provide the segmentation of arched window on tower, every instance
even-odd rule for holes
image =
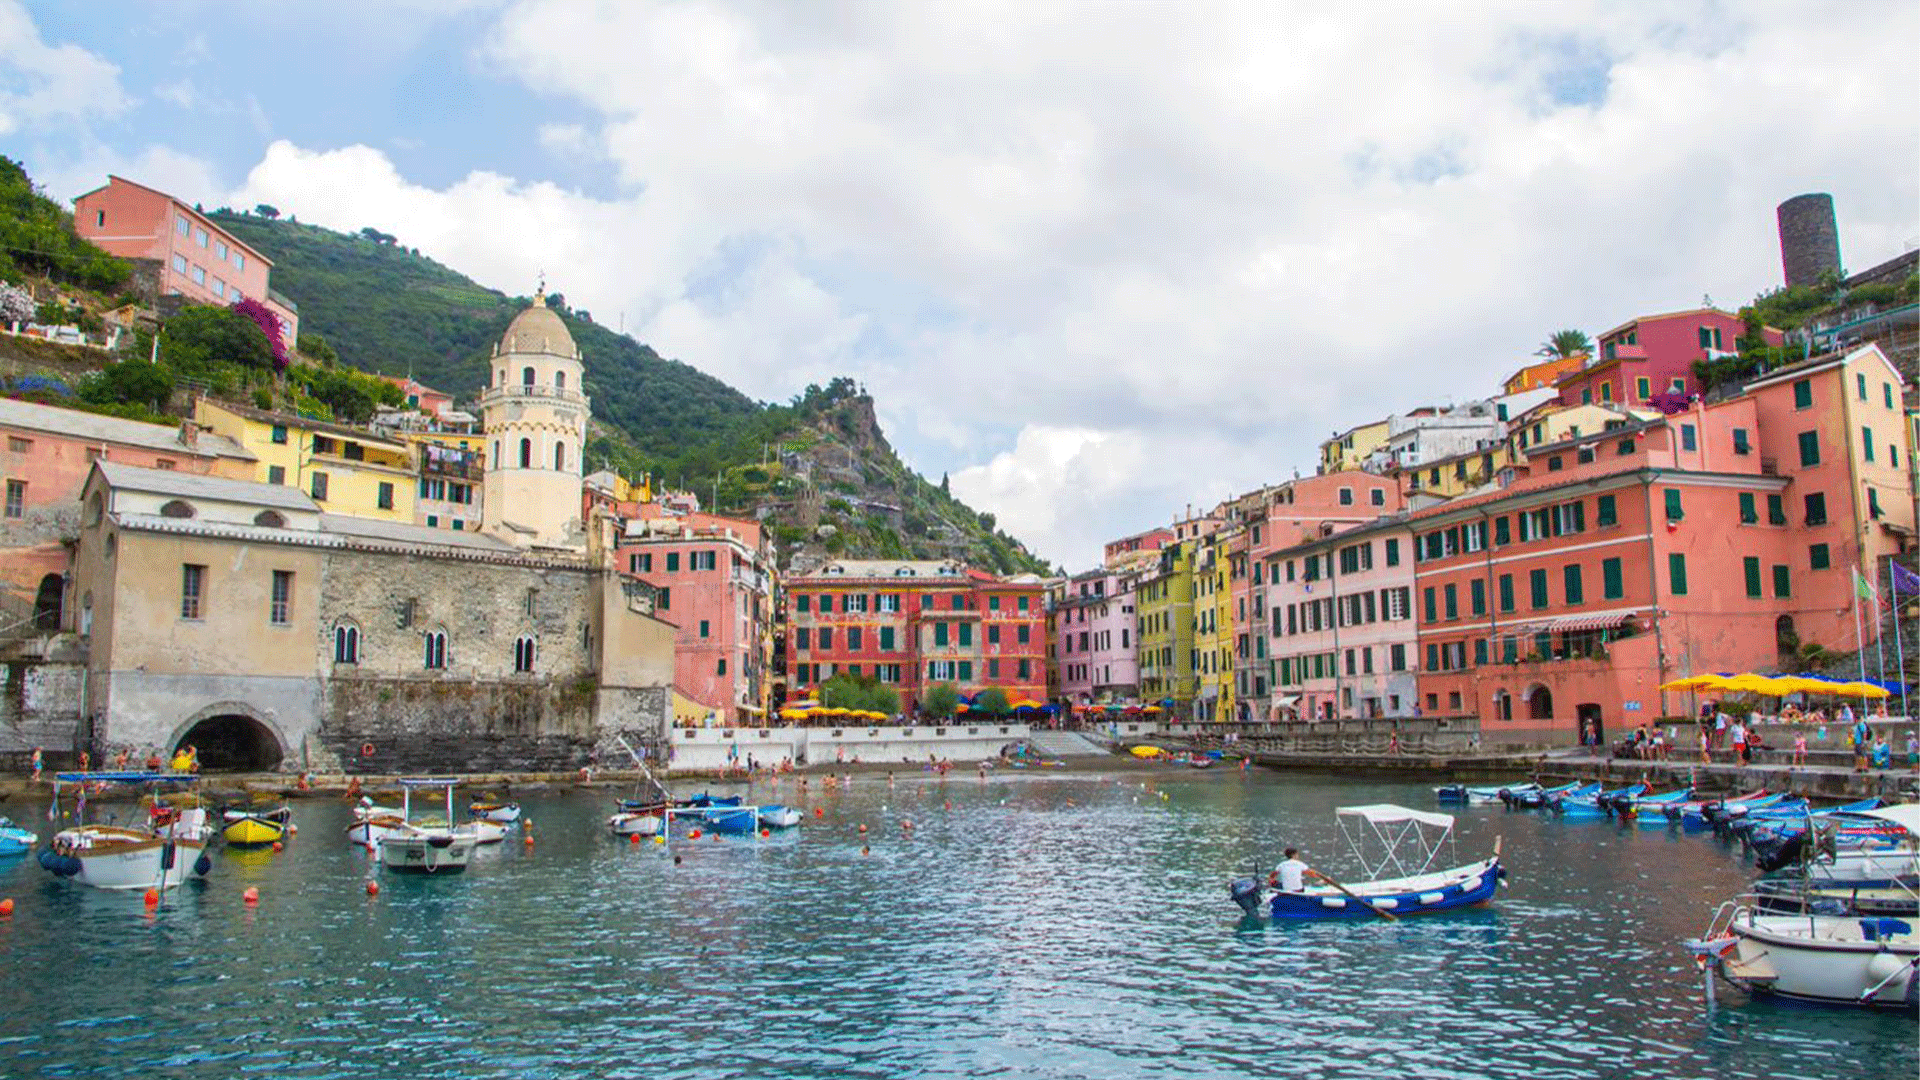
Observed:
[[[531,366],[523,367],[522,378],[522,384],[529,387],[535,385],[535,369]]]
[[[519,673],[528,673],[533,671],[535,654],[535,639],[531,636],[520,636],[514,643],[514,672]]]
[[[492,454],[490,460],[495,468],[499,467],[498,463],[501,459],[501,445],[500,441],[496,439],[492,445]]]
[[[520,441],[519,462],[520,468],[530,468],[532,459],[532,444],[530,439],[524,438]]]
[[[566,444],[563,442],[556,442],[554,449],[554,467],[556,471],[566,471]]]
[[[447,633],[442,629],[435,629],[425,634],[424,643],[423,667],[428,670],[444,670],[447,666]]]
[[[555,373],[555,386],[560,389],[566,388],[566,377],[564,371],[560,371]]]

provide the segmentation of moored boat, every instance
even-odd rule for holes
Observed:
[[[291,815],[291,807],[282,806],[271,810],[250,810],[230,809],[223,812],[223,836],[228,845],[236,847],[252,847],[269,846],[283,840],[288,833]]]
[[[353,822],[345,828],[349,842],[373,849],[387,837],[405,830],[407,822],[400,809],[375,805],[369,797],[363,797],[353,810]]]
[[[472,801],[468,808],[470,816],[476,819],[481,819],[502,824],[512,824],[519,820],[522,812],[519,804],[511,802],[489,801]]]
[[[191,829],[163,834],[160,829],[180,825],[176,810],[166,805],[166,799],[150,800],[149,828],[84,823],[57,832],[38,858],[42,867],[50,872],[96,888],[113,890],[175,887],[192,876],[203,876],[211,870],[211,860],[206,856],[204,836]],[[98,784],[141,784],[155,786],[195,783],[196,777],[169,772],[95,772],[55,774],[56,806],[63,784],[78,784],[82,795],[78,815],[86,814],[85,792]]]
[[[453,827],[453,789],[457,781],[451,778],[412,778],[401,780],[403,795],[402,826],[377,842],[377,849],[383,867],[397,872],[418,873],[457,873],[467,868],[476,844],[476,835],[466,829]],[[445,818],[435,821],[416,819],[412,807],[412,795],[416,791],[443,791],[445,796]]]
[[[23,855],[39,840],[36,834],[18,826],[8,817],[0,816],[0,857]]]

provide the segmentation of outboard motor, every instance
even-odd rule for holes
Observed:
[[[1803,832],[1788,838],[1770,851],[1762,852],[1756,857],[1755,866],[1763,872],[1772,872],[1802,862],[1807,846],[1807,838]]]
[[[1262,897],[1261,883],[1254,877],[1244,877],[1233,880],[1229,886],[1230,897],[1248,916],[1258,916]]]
[[[1515,795],[1508,789],[1503,787],[1498,792],[1498,797],[1508,810],[1514,809],[1515,801]]]

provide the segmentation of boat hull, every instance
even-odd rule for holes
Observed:
[[[1478,863],[1408,878],[1351,884],[1346,889],[1362,899],[1354,899],[1330,887],[1315,887],[1301,893],[1276,893],[1269,902],[1270,915],[1278,920],[1373,919],[1381,910],[1397,917],[1444,912],[1486,904],[1493,899],[1504,872],[1495,857]]]
[[[251,847],[268,846],[284,839],[287,832],[287,818],[279,814],[261,815],[229,812],[225,817],[224,838],[228,845],[236,847]]]
[[[502,824],[510,824],[519,820],[522,812],[518,803],[494,804],[475,803],[470,805],[469,812],[476,819],[489,821]]]
[[[489,819],[474,819],[455,831],[472,837],[476,845],[485,845],[502,843],[507,835],[507,829],[505,825]]]
[[[345,830],[350,842],[367,847],[372,847],[391,837],[402,835],[408,828],[404,819],[396,812],[383,812],[360,817]]]
[[[54,837],[52,854],[71,858],[78,865],[71,878],[81,884],[105,890],[164,889],[175,887],[201,871],[198,865],[204,854],[204,843],[189,839],[171,840],[149,834],[137,834],[129,830],[86,829],[63,830]]]
[[[1729,928],[1734,938],[1732,971],[1747,971],[1748,975],[1731,974],[1726,962],[1721,965],[1729,980],[1756,992],[1834,1004],[1910,1007],[1906,996],[1920,958],[1920,940],[1909,931],[1886,941],[1868,941],[1860,931],[1860,919],[1848,917],[1791,915],[1760,915],[1734,922]]]
[[[612,833],[617,836],[653,836],[660,833],[663,819],[657,814],[635,811],[628,811],[615,814],[609,818],[608,824]]]
[[[391,836],[379,842],[380,862],[386,870],[404,873],[441,874],[462,872],[468,867],[476,844],[474,836],[446,830],[415,830],[409,833]]]

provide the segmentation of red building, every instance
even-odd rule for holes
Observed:
[[[1590,364],[1561,376],[1555,384],[1562,404],[1619,404],[1640,407],[1660,400],[1680,404],[1701,390],[1693,371],[1693,362],[1737,351],[1736,340],[1747,330],[1744,322],[1735,316],[1711,307],[1687,311],[1636,318],[1599,336],[1597,355]],[[1785,338],[1778,330],[1766,329],[1762,332],[1769,345],[1780,345]]]
[[[964,695],[990,688],[1002,689],[1010,700],[1046,701],[1048,644],[1043,582],[1030,574],[1003,580],[949,561],[839,560],[786,581],[788,698],[798,698],[839,672],[895,686],[908,708],[934,683],[953,683]]]

